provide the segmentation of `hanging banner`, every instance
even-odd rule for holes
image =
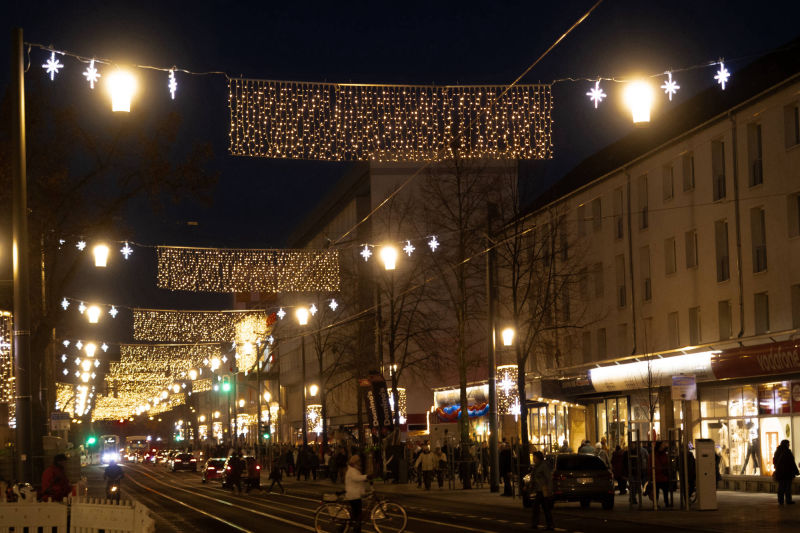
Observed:
[[[381,374],[377,373],[371,373],[368,378],[359,380],[360,386],[365,389],[365,399],[369,425],[374,436],[384,437],[394,429],[393,420],[386,383]]]

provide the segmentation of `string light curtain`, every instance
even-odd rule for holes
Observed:
[[[171,247],[158,247],[158,287],[171,290],[230,293],[235,292],[260,292],[283,293],[312,292],[337,292],[340,285],[339,250],[223,249]]]
[[[547,159],[552,157],[552,103],[551,86],[546,84],[513,86],[497,101],[506,86],[420,86],[333,84],[240,79],[229,79],[229,106],[231,115],[230,154],[239,156],[340,161],[437,161],[452,158],[456,152],[463,158],[516,159]]]
[[[265,330],[269,315],[264,311],[189,311],[138,309],[133,309],[134,340],[142,341],[182,343],[180,342],[218,342],[225,343],[233,341],[236,337],[237,324],[244,322],[264,323]]]
[[[502,365],[497,367],[497,387],[498,413],[504,415],[514,414],[514,407],[519,405],[518,382],[517,384],[518,374],[518,369],[517,365]]]
[[[12,349],[12,333],[13,325],[12,314],[7,311],[0,311],[0,403],[8,404],[9,422],[14,428],[15,422],[15,390],[13,370]]]

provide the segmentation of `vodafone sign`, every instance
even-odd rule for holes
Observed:
[[[775,343],[732,349],[716,355],[712,358],[711,363],[712,372],[717,379],[723,379],[782,374],[800,373],[800,342],[793,340]]]

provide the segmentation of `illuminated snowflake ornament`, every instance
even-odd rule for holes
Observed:
[[[62,354],[61,359],[62,363],[66,363],[67,359],[67,358],[66,354]]]
[[[724,62],[720,61],[719,64],[719,69],[714,77],[714,78],[720,85],[723,91],[725,87],[729,79],[731,74],[724,66]]]
[[[270,335],[267,340],[268,340],[269,344],[272,345],[274,344],[274,337],[271,335]]]
[[[329,304],[329,306],[332,311],[336,311],[339,305],[336,301],[335,299],[332,299]]]
[[[42,69],[43,67],[49,75],[52,81],[54,80],[54,76],[58,73],[59,69],[63,68],[64,66],[55,56],[55,52],[51,52],[51,56],[50,57],[45,64],[42,65]]]
[[[104,342],[101,346],[101,349],[103,352],[107,352],[108,348],[109,348],[107,344],[105,343]]]
[[[672,101],[673,96],[680,88],[676,81],[672,80],[672,73],[667,71],[668,79],[661,87],[665,92],[668,96],[670,101]]]
[[[129,246],[128,242],[125,242],[123,248],[119,249],[122,254],[126,261],[133,252],[133,249]]]
[[[68,347],[70,345],[70,341],[69,340],[65,340],[61,343],[66,347]]]
[[[224,354],[223,357],[221,359],[223,363],[226,363],[228,359],[227,358]]]
[[[415,248],[411,243],[410,240],[407,240],[406,244],[403,248],[403,250],[409,257],[414,252]]]
[[[369,245],[364,244],[364,247],[360,253],[360,254],[364,259],[366,263],[372,255],[371,249],[370,251],[369,246]]]
[[[87,80],[90,84],[90,88],[94,90],[94,85],[98,80],[101,76],[101,75],[94,66],[95,60],[93,59],[90,63],[83,75]]]
[[[599,86],[600,81],[599,80],[595,82],[595,86],[588,92],[586,94],[594,104],[595,109],[597,109],[600,102],[607,96],[605,92]]]
[[[432,236],[429,241],[428,244],[432,252],[435,252],[438,247],[439,247],[439,243],[436,236]]]
[[[177,89],[177,82],[175,78],[174,69],[169,70],[169,80],[168,85],[169,91],[173,100],[175,99],[175,93]]]
[[[82,341],[78,340],[75,346],[76,346],[77,349],[80,350],[83,348],[83,344]]]
[[[69,374],[69,372],[66,368],[64,369],[63,370],[63,375],[65,376]]]
[[[112,317],[112,318],[116,318],[118,311],[114,305],[112,305],[108,312]]]
[[[309,309],[310,314],[313,316],[317,313],[318,310],[313,302]]]
[[[87,244],[85,241],[81,240],[76,244],[76,248],[80,251],[82,251],[86,248]]]
[[[66,310],[68,309],[69,305],[70,305],[68,300],[65,298],[64,297],[60,304],[63,309]]]
[[[94,365],[96,368],[99,367],[100,363],[100,361],[96,359],[95,358]]]
[[[82,313],[83,315],[87,308],[87,307],[83,302],[80,302],[78,309],[81,315]]]
[[[276,314],[281,321],[284,317],[285,317],[286,313],[281,306]]]

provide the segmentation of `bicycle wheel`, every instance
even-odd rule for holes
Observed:
[[[317,508],[314,520],[315,529],[317,533],[347,533],[350,528],[350,511],[348,506],[337,503],[324,503]]]
[[[405,509],[397,503],[384,501],[375,505],[371,513],[371,519],[375,529],[379,533],[401,533],[405,531],[407,523],[407,517]]]

